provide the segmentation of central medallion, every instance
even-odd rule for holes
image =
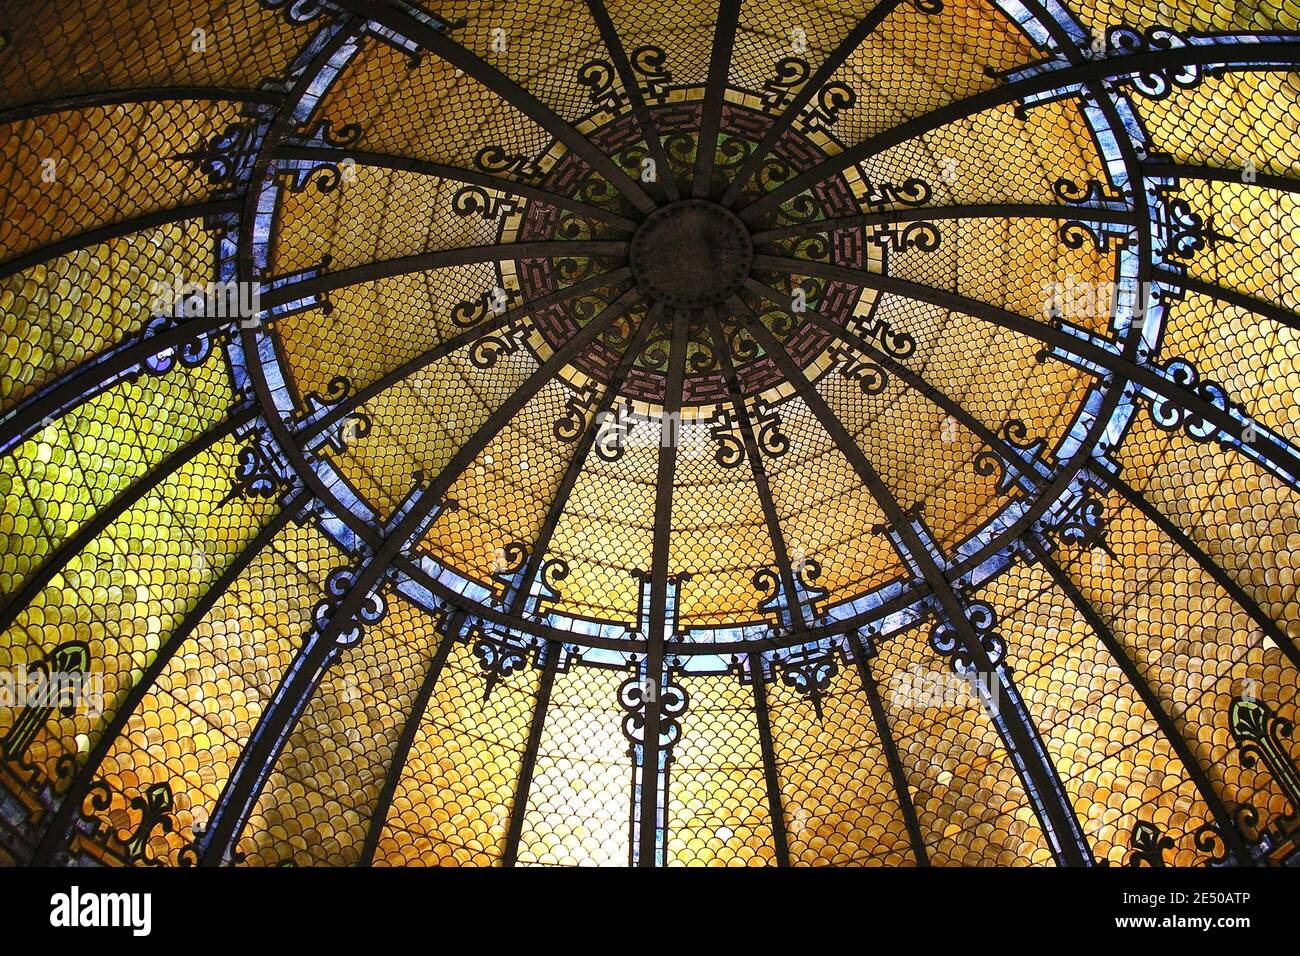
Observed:
[[[746,227],[737,216],[723,206],[704,200],[689,199],[677,202],[656,210],[639,227],[631,240],[630,265],[635,280],[641,291],[655,301],[674,308],[693,309],[716,305],[738,291],[750,271],[754,255],[753,242]]]

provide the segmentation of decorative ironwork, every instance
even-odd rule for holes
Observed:
[[[332,7],[324,0],[257,0],[260,5],[271,10],[280,10],[287,22],[297,25],[308,24],[320,16],[332,12]]]
[[[172,812],[174,800],[170,784],[163,782],[152,785],[143,793],[130,798],[130,808],[141,812],[141,817],[134,832],[124,842],[126,858],[128,862],[153,866],[163,866],[165,862],[154,856],[151,850],[151,843],[156,830],[166,834],[174,832],[175,822]]]
[[[460,188],[452,197],[451,204],[453,212],[462,217],[474,215],[485,221],[494,222],[502,220],[519,209],[515,198],[507,195],[494,195],[476,184]]]
[[[875,395],[881,393],[889,383],[889,378],[882,366],[873,361],[847,344],[841,343],[831,346],[830,353],[835,363],[834,367],[843,378],[856,382],[864,395]]]
[[[1163,852],[1173,849],[1175,845],[1174,841],[1153,824],[1146,822],[1138,822],[1131,831],[1129,843],[1131,850],[1125,865],[1132,867],[1146,866],[1151,867],[1165,867]]]
[[[746,459],[745,445],[734,417],[726,407],[718,407],[708,433],[715,443],[715,460],[723,469],[733,469],[744,463]]]
[[[532,331],[531,321],[526,316],[519,316],[516,320],[511,322],[498,332],[490,335],[482,336],[474,342],[469,352],[470,361],[475,367],[486,370],[494,367],[503,356],[516,354],[524,347]]]
[[[1105,47],[1108,53],[1127,56],[1186,47],[1189,43],[1189,35],[1164,26],[1152,26],[1142,33],[1126,25],[1108,27],[1105,34]],[[1124,75],[1116,81],[1117,85],[1128,86],[1144,97],[1157,100],[1167,98],[1174,88],[1188,89],[1197,85],[1202,77],[1202,69],[1193,63],[1164,69],[1144,70]]]
[[[525,182],[534,182],[543,176],[544,172],[534,159],[520,154],[512,154],[497,146],[489,146],[481,149],[474,158],[475,167],[487,173],[511,176]]]
[[[1243,765],[1252,769],[1262,762],[1286,797],[1292,808],[1291,816],[1300,815],[1300,770],[1283,741],[1290,738],[1295,727],[1292,721],[1275,713],[1269,705],[1261,701],[1240,697],[1233,700],[1229,715],[1229,725]]]
[[[24,706],[17,708],[17,717],[0,740],[0,756],[28,769],[36,769],[25,761],[27,751],[56,710],[65,717],[72,717],[86,702],[83,698],[88,689],[85,680],[90,668],[90,645],[75,639],[61,644],[27,667]]]
[[[450,317],[454,325],[461,328],[470,328],[487,321],[490,317],[504,315],[512,308],[519,294],[513,290],[498,288],[487,291],[477,298],[460,302],[451,308]]]
[[[486,702],[499,681],[523,669],[527,664],[527,651],[493,634],[482,632],[473,645],[473,652],[485,679],[482,700]]]
[[[1219,432],[1218,426],[1181,405],[1174,398],[1160,393],[1151,397],[1150,409],[1152,418],[1156,426],[1166,431],[1182,430],[1194,440],[1203,442],[1214,438]],[[1209,380],[1202,380],[1197,369],[1185,359],[1175,358],[1167,361],[1159,368],[1164,378],[1220,410],[1229,413],[1238,410],[1240,406],[1230,400],[1224,388],[1216,382]]]
[[[928,204],[932,200],[933,190],[929,183],[917,177],[911,177],[900,183],[866,181],[866,192],[861,202],[880,211],[896,206],[907,206],[916,207]]]
[[[798,57],[784,57],[775,64],[775,77],[764,82],[762,94],[763,109],[767,112],[774,113],[786,107],[794,98],[794,92],[806,82],[812,73],[808,62]]]
[[[231,490],[222,502],[228,502],[236,498],[265,500],[280,496],[298,485],[297,477],[272,440],[267,429],[259,425],[252,428],[249,444],[239,452]]]
[[[850,322],[850,329],[866,341],[873,342],[893,358],[901,360],[909,358],[916,352],[917,344],[916,339],[910,333],[894,331],[891,323],[884,319],[876,317],[867,326],[865,319],[856,315]]]
[[[752,420],[756,432],[755,438],[759,448],[766,457],[775,458],[783,456],[790,449],[790,440],[782,428],[783,421],[776,408],[760,398],[756,403]]]
[[[1064,543],[1085,548],[1105,547],[1105,534],[1107,523],[1105,516],[1104,505],[1096,496],[1092,488],[1085,486],[1074,503],[1050,526],[1050,530]]]
[[[842,112],[853,108],[856,103],[856,95],[852,88],[841,82],[832,82],[821,88],[816,95],[816,107],[807,114],[804,121],[808,130],[813,131],[829,132],[837,123]]]
[[[619,689],[619,701],[625,713],[622,725],[623,733],[635,749],[645,744],[646,719],[647,711],[653,709],[658,712],[658,746],[663,751],[669,751],[680,737],[681,729],[679,719],[687,709],[689,700],[686,690],[666,676],[658,686],[652,681],[635,674],[623,682]]]
[[[587,89],[589,101],[596,106],[613,112],[619,110],[625,102],[625,98],[615,87],[616,73],[613,66],[606,59],[597,59],[589,62],[580,68],[577,77],[579,85]]]
[[[352,382],[345,376],[336,376],[327,383],[325,394],[313,391],[304,396],[302,409],[294,415],[293,422],[301,431],[310,428],[331,414],[333,409],[350,408],[344,415],[330,418],[330,427],[321,433],[323,437],[313,436],[313,443],[322,443],[340,455],[355,442],[369,435],[372,425],[370,417],[366,414],[351,409],[347,402],[352,393]]]
[[[644,45],[633,50],[629,58],[633,70],[644,82],[647,101],[661,102],[667,98],[669,85],[673,79],[673,74],[666,68],[667,54],[663,48],[652,45]]]
[[[897,252],[916,250],[926,252],[933,251],[939,247],[941,239],[939,229],[931,222],[915,222],[902,227],[895,226],[879,230],[871,239],[882,247]]]
[[[820,647],[816,646],[795,651],[778,661],[782,682],[810,701],[819,724],[824,720],[823,700],[831,682],[838,672],[838,661],[833,654]]]
[[[267,125],[265,118],[255,114],[245,114],[238,120],[227,125],[222,132],[209,138],[204,145],[194,150],[179,154],[178,158],[188,160],[207,176],[209,183],[223,192],[231,192],[248,179]]]
[[[971,651],[963,643],[956,627],[946,619],[937,619],[931,629],[928,641],[932,648],[943,657],[948,658],[954,672],[964,676],[974,675],[978,670]],[[991,606],[983,602],[971,602],[965,606],[966,617],[980,646],[994,667],[999,666],[1005,656],[1006,646],[1004,640],[996,631],[996,616]]]
[[[325,633],[330,627],[341,606],[356,582],[361,570],[358,566],[345,566],[334,570],[327,577],[325,585],[326,598],[319,602],[313,610],[313,620],[318,632]],[[336,644],[341,647],[352,646],[361,640],[366,629],[382,621],[387,612],[387,601],[380,589],[375,588],[363,598],[351,622],[343,622],[339,630]]]

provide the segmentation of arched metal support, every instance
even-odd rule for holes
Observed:
[[[283,94],[271,90],[234,88],[217,86],[189,85],[180,86],[142,87],[101,91],[46,100],[0,110],[0,126],[51,114],[134,104],[194,101],[233,102],[251,105],[278,105],[283,99]]]
[[[50,866],[54,861],[54,856],[68,846],[74,824],[101,765],[145,697],[153,691],[159,677],[212,609],[226,594],[236,581],[292,520],[299,516],[311,496],[301,491],[287,502],[212,584],[180,623],[165,646],[161,648],[114,712],[49,822],[31,862],[34,866]]]
[[[11,412],[0,424],[0,453],[7,453],[68,410],[96,396],[142,366],[149,359],[169,350],[183,349],[187,345],[230,326],[233,320],[228,317],[216,316],[183,321],[158,334],[124,344],[95,361],[79,365],[47,386]]]
[[[321,273],[270,287],[260,296],[264,309],[272,309],[312,296],[320,296],[339,289],[375,280],[391,278],[434,269],[480,263],[539,258],[593,258],[605,256],[626,260],[629,247],[625,241],[592,240],[588,241],[550,241],[510,243],[489,246],[467,247],[382,260],[336,271]]]
[[[1238,435],[1244,426],[1230,413],[1171,381],[1149,366],[1137,363],[1088,339],[968,297],[886,275],[805,260],[760,255],[755,257],[755,266],[797,274],[812,275],[900,296],[972,316],[1036,339],[1053,348],[1074,354],[1091,364],[1169,401],[1211,424],[1222,433]],[[1288,474],[1300,474],[1300,454],[1277,445],[1260,443],[1261,455]]]
[[[585,464],[603,424],[651,333],[660,320],[664,310],[661,305],[654,305],[649,311],[634,334],[582,435],[575,444],[575,448],[537,536],[521,570],[519,582],[508,602],[508,614],[522,616],[526,614],[528,599],[547,555],[554,532],[568,504],[569,497],[584,469]]]
[[[753,704],[759,734],[768,809],[772,825],[774,853],[778,867],[790,866],[788,842],[780,784],[772,735],[762,652],[752,652],[746,655],[746,666],[751,680]]]
[[[1162,284],[1198,293],[1214,300],[1264,317],[1295,330],[1300,330],[1300,315],[1292,311],[1239,292],[1233,291],[1211,283],[1174,272],[1167,269],[1156,269],[1153,274],[1153,279]]]
[[[234,411],[220,424],[197,437],[178,450],[114,498],[112,502],[98,511],[93,518],[60,545],[10,598],[0,610],[0,633],[6,631],[55,576],[63,571],[68,563],[123,514],[166,480],[199,456],[232,435],[259,416],[260,408],[246,407]]]
[[[1278,625],[1236,581],[1229,573],[1225,570],[1185,532],[1177,526],[1142,494],[1117,475],[1094,469],[1094,475],[1099,483],[1112,488],[1154,524],[1220,586],[1251,618],[1260,629],[1294,666],[1300,671],[1300,650]]]
[[[691,193],[696,200],[710,198],[722,114],[729,78],[730,63],[739,20],[741,0],[720,0],[715,26],[707,81],[704,93],[693,183]]]
[[[1233,822],[1232,815],[1214,789],[1203,769],[1162,703],[1135,665],[1106,623],[1083,595],[1061,566],[1052,558],[1046,542],[1036,533],[1030,533],[1023,539],[1034,560],[1040,564],[1088,624],[1139,696],[1164,737],[1178,756],[1189,778],[1206,804],[1225,844],[1240,865],[1252,865],[1253,861]]]
[[[766,284],[751,279],[745,286],[793,316],[809,322],[849,347],[862,352],[965,427],[1037,489],[1041,490],[1043,476],[1024,456],[1023,450],[1011,445],[954,399],[928,382],[924,377],[872,343],[814,310],[795,313],[789,298]]]
[[[1229,169],[1171,163],[1147,162],[1142,165],[1142,172],[1147,178],[1204,181],[1231,183],[1300,194],[1300,181],[1292,178],[1256,171],[1248,173],[1241,168]]]
[[[528,801],[536,768],[537,759],[560,657],[563,652],[562,645],[547,640],[538,654],[545,657],[530,724],[529,733],[514,793],[502,861],[505,867],[517,866],[519,849],[526,820]]]
[[[206,867],[220,865],[231,854],[264,785],[270,775],[295,724],[318,687],[321,678],[343,649],[339,639],[354,629],[363,630],[361,615],[364,604],[373,600],[391,566],[394,558],[425,530],[433,509],[442,503],[427,484],[417,488],[408,501],[409,508],[389,531],[380,547],[355,572],[349,589],[329,613],[328,622],[318,626],[305,636],[304,643],[246,743],[209,820],[209,827],[198,841],[199,862]]]
[[[296,433],[300,445],[306,443],[396,384],[486,336],[508,327],[525,317],[596,289],[625,281],[631,275],[627,266],[589,278],[502,313],[434,346],[331,407],[327,413]]]
[[[241,204],[239,199],[233,199],[194,204],[158,211],[127,219],[62,238],[54,242],[0,263],[0,280],[57,258],[142,231],[184,221],[237,213]]]
[[[909,222],[989,218],[994,219],[1037,219],[1070,220],[1130,226],[1136,226],[1136,216],[1127,210],[1044,204],[1008,204],[995,203],[951,206],[920,206],[884,212],[868,213],[819,220],[760,231],[752,237],[756,246],[767,245],[784,239],[813,236],[841,230],[863,229]]]
[[[868,646],[859,633],[853,632],[850,637],[850,644],[863,688],[868,698],[873,720],[886,758],[894,788],[909,837],[910,846],[918,866],[929,866],[930,862],[924,838],[911,796],[910,790],[881,698],[878,683],[870,666],[871,658],[875,656],[875,648]]]
[[[610,16],[604,0],[587,0],[587,5],[608,52],[648,148],[649,158],[654,162],[656,170],[656,184],[665,202],[674,202],[681,198],[679,190],[660,136],[624,47]]]
[[[1001,707],[993,706],[985,694],[980,695],[1022,779],[1027,794],[1047,834],[1058,863],[1071,866],[1088,865],[1092,860],[1073,810],[1064,797],[1059,780],[1019,702],[1019,696],[1004,665],[994,660],[972,625],[967,610],[916,527],[844,425],[784,347],[737,296],[728,303],[745,322],[748,330],[795,388],[877,502],[894,533],[889,537],[905,566],[915,569],[929,586],[942,611],[942,619],[952,628],[972,666],[979,672],[999,680]]]
[[[404,772],[409,754],[426,712],[429,701],[441,676],[452,647],[456,642],[465,625],[465,613],[458,610],[449,614],[440,643],[432,658],[405,721],[368,826],[357,866],[371,866],[386,823],[392,801]]]
[[[398,9],[372,0],[333,0],[339,6],[408,38],[472,77],[542,127],[611,184],[638,210],[647,214],[655,208],[655,201],[608,156],[532,94],[442,32]]]
[[[1264,44],[1200,44],[1102,58],[1072,65],[1057,63],[1031,75],[953,103],[875,135],[816,166],[765,195],[739,212],[741,220],[753,227],[780,204],[845,169],[877,155],[898,144],[978,113],[1057,90],[1067,90],[1104,80],[1140,74],[1153,74],[1190,66],[1218,65],[1248,67],[1262,62],[1287,65],[1300,63],[1300,43],[1290,41]]]
[[[775,120],[751,155],[739,171],[720,200],[724,205],[733,206],[740,197],[744,187],[761,167],[763,162],[780,140],[791,128],[811,100],[859,47],[898,6],[902,0],[880,0],[861,20],[805,83],[784,110]]]
[[[349,159],[358,167],[404,172],[475,186],[521,197],[570,211],[582,216],[600,221],[629,233],[637,227],[635,222],[618,214],[548,190],[487,173],[408,157],[331,147],[276,145],[271,152],[276,162],[299,163],[315,163],[335,168]]]
[[[661,436],[657,468],[648,619],[643,622],[647,635],[647,651],[644,664],[644,685],[653,689],[644,705],[643,740],[641,745],[636,863],[641,867],[654,867],[662,863],[660,856],[665,850],[659,838],[667,835],[659,823],[667,808],[660,805],[660,781],[662,777],[661,714],[665,668],[665,645],[668,627],[668,577],[675,478],[680,435],[672,435],[667,441]],[[676,422],[681,409],[691,315],[678,311],[673,320],[663,413],[663,427],[677,429]]]
[[[710,310],[708,322],[709,330],[728,390],[728,398],[735,412],[744,449],[776,560],[778,576],[788,610],[792,630],[800,635],[806,632],[805,612],[794,577],[786,540],[782,530],[752,418],[741,391],[739,380],[716,310]],[[762,679],[761,668],[756,679]]]

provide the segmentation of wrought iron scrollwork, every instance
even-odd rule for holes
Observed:
[[[902,227],[890,227],[882,229],[873,236],[873,241],[882,247],[897,252],[916,250],[926,252],[933,251],[939,247],[941,240],[939,228],[930,222],[922,221],[911,223]]]
[[[132,809],[141,812],[141,817],[133,833],[123,840],[126,858],[130,863],[158,866],[165,865],[165,861],[156,858],[151,851],[151,844],[156,830],[168,835],[175,831],[175,820],[173,814],[174,798],[170,784],[163,782],[149,786],[144,792],[131,798],[129,804]]]
[[[322,633],[327,630],[356,581],[359,571],[359,567],[345,566],[334,570],[328,575],[325,585],[326,598],[317,604],[313,612],[313,618],[317,631]],[[356,644],[363,636],[366,628],[382,621],[387,611],[387,600],[377,586],[365,596],[352,620],[343,622],[336,641],[337,646],[346,647]]]
[[[224,191],[231,191],[247,178],[254,162],[258,147],[267,126],[265,119],[251,113],[227,125],[222,132],[211,137],[198,149],[181,153],[178,158],[189,160],[207,177],[210,184]]]
[[[929,642],[932,648],[943,657],[948,658],[954,672],[964,676],[974,674],[978,670],[970,649],[964,645],[956,627],[951,621],[941,618],[935,622],[930,631]],[[971,602],[965,608],[966,617],[981,647],[994,667],[999,666],[1005,655],[1006,648],[1005,641],[996,631],[996,616],[991,606],[983,602]]]
[[[483,632],[473,644],[473,652],[481,672],[485,679],[484,683],[483,700],[487,702],[493,690],[500,680],[522,670],[527,665],[527,650],[504,639]]]
[[[836,345],[829,350],[834,362],[834,367],[843,378],[856,382],[864,395],[875,395],[881,393],[888,384],[889,378],[883,367],[856,350],[845,345]]]
[[[81,699],[88,688],[84,680],[89,671],[91,657],[88,643],[75,640],[61,644],[27,667],[24,690],[25,706],[16,709],[16,719],[0,740],[0,756],[29,770],[37,769],[25,759],[27,751],[56,710],[65,717],[72,717],[85,702]]]
[[[1107,523],[1103,504],[1096,496],[1090,487],[1084,487],[1077,501],[1049,528],[1061,541],[1071,545],[1088,548],[1105,547],[1104,540]]]
[[[856,102],[856,95],[853,89],[845,84],[837,81],[829,83],[817,92],[816,107],[807,114],[804,122],[808,130],[828,132],[836,125],[843,111],[852,109]]]
[[[309,392],[304,397],[302,410],[294,415],[295,424],[301,426],[318,418],[329,409],[345,401],[352,394],[352,383],[348,377],[340,375],[332,378],[327,384],[325,393]],[[356,441],[368,436],[372,427],[371,419],[367,414],[353,410],[342,416],[335,422],[325,438],[325,443],[336,452],[341,454]]]
[[[474,215],[485,221],[492,222],[500,221],[518,209],[518,204],[514,197],[506,195],[493,195],[483,188],[476,185],[461,187],[451,198],[451,207],[454,213],[462,217]]]
[[[646,98],[653,102],[662,102],[668,96],[668,85],[673,81],[673,74],[666,67],[667,54],[663,48],[652,45],[644,45],[633,50],[629,58],[634,73],[642,79],[645,87]]]
[[[214,339],[222,333],[197,332],[183,342],[156,353],[142,363],[142,370],[151,375],[163,375],[169,373],[179,364],[187,368],[194,368],[204,364],[212,353]],[[189,302],[202,303],[206,309],[204,292],[195,292],[188,295],[186,301],[177,302],[174,310],[177,315],[161,315],[152,317],[138,335],[139,341],[150,341],[162,333],[182,326],[184,322],[176,317],[191,311]]]
[[[222,504],[238,498],[267,500],[276,497],[297,484],[293,470],[280,454],[265,428],[258,426],[253,429],[248,445],[239,452],[231,489]]]
[[[1219,431],[1218,426],[1195,414],[1164,394],[1151,397],[1150,411],[1154,423],[1163,430],[1172,432],[1182,429],[1194,440],[1203,442],[1212,439]],[[1192,364],[1183,359],[1169,359],[1160,369],[1167,380],[1225,412],[1230,413],[1240,407],[1230,400],[1225,389],[1215,381],[1202,380],[1198,371]]]
[[[1066,177],[1056,179],[1053,185],[1054,194],[1065,203],[1073,205],[1082,205],[1102,203],[1117,198],[1109,192],[1105,184],[1096,179],[1089,179],[1082,185]]]
[[[615,70],[608,60],[598,58],[583,65],[578,71],[577,78],[579,85],[588,90],[588,99],[593,105],[613,112],[620,109],[625,100],[615,87]]]
[[[611,463],[619,461],[626,452],[628,440],[637,425],[632,417],[632,405],[630,401],[626,401],[613,411],[602,416],[593,446],[596,453],[602,460]]]
[[[331,9],[323,0],[257,0],[262,7],[271,10],[280,10],[287,22],[296,25],[303,25],[311,22]]]
[[[503,356],[515,354],[524,347],[531,333],[532,326],[527,317],[521,316],[496,333],[480,337],[473,344],[469,353],[470,362],[476,367],[484,370],[493,368]]]
[[[725,469],[732,469],[741,465],[746,459],[745,445],[731,411],[720,407],[715,414],[708,432],[715,444],[714,458],[718,465]]]
[[[782,683],[791,688],[797,693],[811,702],[818,722],[824,721],[823,699],[838,671],[838,662],[833,654],[820,647],[796,650],[778,662]]]
[[[488,146],[479,150],[473,160],[475,167],[484,172],[508,176],[527,182],[537,181],[543,174],[542,169],[534,159],[520,154],[512,154],[497,146]]]
[[[794,91],[803,85],[811,74],[811,69],[806,60],[798,57],[784,57],[775,64],[775,76],[764,83],[761,97],[764,111],[771,113],[779,111],[789,104],[794,97]]]
[[[567,444],[577,441],[586,429],[591,415],[597,403],[597,391],[593,386],[588,385],[581,388],[576,388],[569,392],[564,408],[564,412],[554,423],[552,429],[556,439]]]
[[[490,317],[505,314],[517,300],[517,291],[497,288],[484,293],[476,299],[462,301],[453,306],[450,313],[451,323],[460,328],[470,328],[482,323]]]
[[[1163,853],[1174,848],[1176,842],[1153,824],[1144,821],[1136,823],[1130,835],[1129,844],[1131,851],[1126,859],[1126,865],[1130,867],[1165,867]]]
[[[1300,813],[1300,771],[1283,740],[1290,738],[1294,730],[1294,722],[1274,712],[1269,705],[1261,701],[1239,697],[1233,701],[1229,715],[1229,726],[1243,765],[1253,770],[1261,761],[1290,803],[1292,818]]]
[[[774,407],[760,398],[755,404],[753,419],[756,433],[755,438],[760,450],[766,457],[775,458],[783,455],[790,449],[790,440],[782,428],[783,420]]]
[[[1109,233],[1099,232],[1088,222],[1081,220],[1066,220],[1058,229],[1058,238],[1064,246],[1070,249],[1077,250],[1084,248],[1085,244],[1091,241],[1095,250],[1099,252],[1106,252],[1109,248]]]
[[[855,317],[851,321],[855,332],[863,338],[874,343],[895,359],[906,359],[915,354],[917,346],[916,339],[909,333],[895,331],[889,321],[881,318],[874,318],[868,326],[860,317]]]
[[[1152,26],[1142,33],[1128,26],[1120,25],[1106,28],[1105,43],[1108,52],[1128,55],[1176,49],[1189,46],[1189,36],[1165,26]],[[1167,69],[1136,72],[1118,81],[1120,85],[1127,85],[1146,98],[1157,100],[1167,98],[1175,87],[1188,89],[1197,85],[1202,77],[1202,68],[1194,64],[1187,64]]]
[[[688,707],[688,696],[685,689],[666,676],[659,686],[637,674],[622,682],[619,689],[619,702],[626,713],[622,725],[624,735],[635,746],[643,746],[645,742],[646,718],[649,707],[658,708],[659,724],[658,746],[662,751],[671,748],[680,737],[681,729],[679,719]]]
[[[867,191],[862,200],[865,204],[878,210],[884,210],[894,206],[923,206],[931,201],[933,194],[932,188],[929,183],[919,177],[911,177],[898,184],[887,182],[878,183],[868,180],[866,183]]]

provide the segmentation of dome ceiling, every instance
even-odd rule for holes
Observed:
[[[1294,860],[1300,793],[1291,731],[1300,661],[1297,229],[1300,7],[1283,0],[1228,14],[1220,4],[979,0],[453,3],[352,0],[182,0],[157,13],[109,0],[0,9],[0,106],[5,218],[0,230],[0,485],[5,486],[0,655],[11,676],[70,675],[76,700],[0,707],[0,860],[119,864],[560,864],[667,865],[1249,863]]]

